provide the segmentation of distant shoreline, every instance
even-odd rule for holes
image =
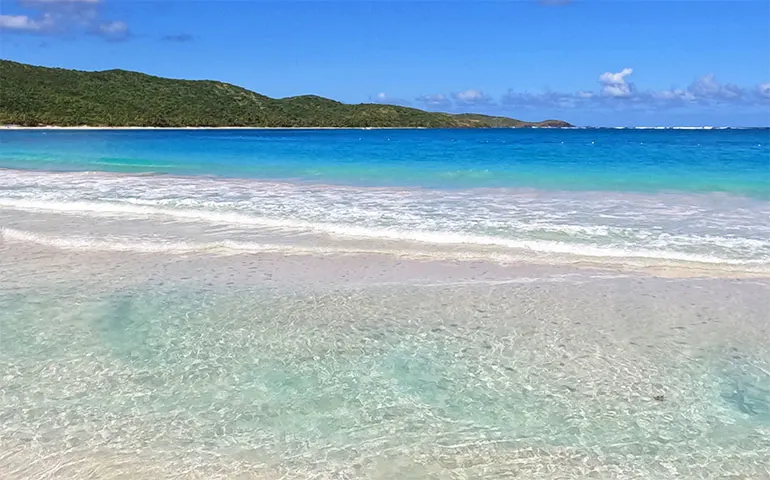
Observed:
[[[540,127],[536,126],[516,127],[410,127],[406,126],[402,127],[252,127],[232,126],[204,127],[155,127],[133,126],[56,126],[52,125],[38,126],[0,125],[0,130],[114,130],[162,130],[166,131],[173,130],[483,130],[520,130],[543,129],[553,130],[570,129],[577,129],[581,127]]]
[[[426,130],[435,128],[421,127],[244,127],[240,126],[224,127],[156,127],[134,126],[56,126],[52,125],[38,126],[1,125],[0,129],[13,130],[400,130],[404,129],[417,130]]]
[[[541,129],[550,130],[769,130],[770,126],[739,127],[735,126],[648,126],[626,127],[611,126],[599,127],[588,126],[554,127],[529,126],[523,127],[486,127],[482,128],[472,127],[254,127],[232,126],[202,127],[161,127],[139,126],[66,126],[47,125],[43,126],[0,125],[0,130],[63,130],[67,131],[90,130],[155,130],[172,131],[177,130],[181,131],[190,130],[483,130],[537,130]]]

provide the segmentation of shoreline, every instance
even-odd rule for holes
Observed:
[[[168,131],[175,130],[435,130],[434,128],[424,127],[242,127],[238,126],[226,127],[156,127],[134,126],[53,126],[52,125],[31,127],[10,125],[1,125],[0,130],[164,130]],[[476,130],[481,128],[466,128],[469,130]]]
[[[264,150],[255,149],[248,135],[190,136],[163,135],[161,145],[143,136],[104,137],[108,145],[86,145],[82,155],[68,143],[92,144],[88,137],[9,135],[0,203],[3,236],[60,247],[66,251],[165,252],[171,255],[275,253],[317,255],[385,253],[397,257],[485,260],[491,263],[574,266],[624,272],[641,271],[663,276],[763,277],[770,274],[769,205],[760,194],[756,180],[726,175],[723,185],[744,191],[728,192],[688,191],[713,185],[702,181],[684,184],[646,185],[624,171],[609,183],[586,174],[584,186],[562,171],[551,186],[549,167],[532,168],[532,181],[521,181],[515,168],[509,178],[497,175],[496,165],[482,171],[471,156],[459,158],[469,166],[458,168],[451,158],[412,173],[416,166],[402,161],[372,165],[368,156],[342,163],[327,136],[278,134],[279,141],[299,144],[305,157],[281,150],[274,159],[269,141]],[[370,135],[351,133],[332,136],[352,140],[351,145],[378,159],[385,140],[396,134]],[[219,140],[235,146],[231,165],[218,165]],[[440,138],[464,140],[470,146],[481,145],[474,134],[435,133]],[[763,151],[746,144],[752,151],[744,164],[759,171],[755,159]],[[589,140],[578,149],[591,156],[593,133],[578,135]],[[200,136],[204,154],[187,155],[197,145],[186,142]],[[760,142],[763,136],[756,132],[734,136]],[[568,149],[558,159],[571,160],[577,150]],[[508,155],[503,140],[495,155]],[[120,157],[114,152],[124,145],[129,153]],[[29,158],[16,152],[29,145]],[[167,146],[172,154],[160,154],[160,146]],[[488,147],[480,146],[479,155],[488,154]],[[319,155],[328,149],[328,157],[319,162]],[[375,139],[362,147],[355,141]],[[40,149],[50,143],[50,155]],[[413,137],[406,130],[400,138]],[[720,143],[719,134],[709,141]],[[536,187],[517,187],[522,182]]]
[[[635,126],[582,126],[560,127],[538,126],[506,127],[361,127],[255,127],[233,126],[201,127],[197,126],[177,127],[123,126],[92,126],[88,125],[76,126],[60,126],[52,125],[38,126],[0,125],[0,130],[164,130],[168,131],[175,130],[478,130],[482,131],[489,130],[634,130],[643,130],[668,131],[673,130],[696,131],[747,130],[770,130],[770,126]]]
[[[602,244],[602,236],[595,245],[570,237],[552,239],[513,234],[491,237],[469,231],[453,233],[450,229],[422,230],[409,224],[388,228],[383,225],[356,226],[345,222],[336,223],[317,218],[304,218],[296,213],[277,220],[260,209],[244,211],[227,209],[220,211],[190,205],[180,209],[152,200],[147,203],[113,202],[96,199],[86,190],[84,200],[74,202],[70,199],[33,201],[11,197],[0,199],[0,244],[36,256],[39,250],[52,249],[73,256],[95,252],[105,255],[154,255],[181,258],[186,256],[251,258],[263,255],[279,255],[295,258],[370,258],[458,264],[477,263],[518,268],[565,268],[579,271],[594,270],[626,274],[633,272],[662,277],[717,278],[770,278],[770,265],[765,257],[736,255],[722,245],[731,239],[722,239],[717,251],[688,250],[683,247],[650,244],[640,239],[637,243]],[[199,193],[228,191],[232,194],[254,195],[253,191],[280,192],[284,203],[300,198],[314,199],[329,192],[329,185],[297,186],[290,184],[220,183],[219,179],[206,179],[205,183],[193,183],[185,177],[92,172],[85,174],[33,172],[0,169],[3,179],[11,185],[18,181],[26,185],[62,185],[101,184],[144,192],[152,190]],[[364,198],[379,198],[380,191],[341,190],[338,195],[360,195]],[[417,196],[410,205],[415,204],[430,197]],[[403,198],[404,192],[382,191]],[[276,195],[265,193],[270,202],[276,202]],[[545,197],[552,201],[555,194],[546,192]],[[698,241],[711,245],[708,237]],[[625,201],[640,201],[634,195]],[[230,233],[221,226],[236,229]]]
[[[542,129],[549,130],[579,130],[581,127],[540,127],[536,126],[518,127],[240,127],[236,126],[228,127],[141,127],[137,126],[123,127],[67,126],[43,126],[35,127],[13,126],[0,126],[0,130],[52,130],[75,131],[124,130],[129,131],[136,130],[189,131],[224,130],[254,130],[258,131],[265,130],[295,130],[299,131],[318,130],[432,130],[534,130]]]

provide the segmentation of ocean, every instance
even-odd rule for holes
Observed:
[[[770,324],[770,130],[533,129],[529,130],[5,130],[0,135],[0,474],[9,478],[388,478],[656,478],[717,476],[770,479]]]
[[[649,265],[684,263],[717,268],[768,271],[770,259],[770,130],[691,131],[687,130],[274,130],[152,130],[148,131],[5,131],[0,134],[0,206],[9,211],[37,212],[78,217],[153,218],[237,229],[189,238],[185,235],[153,240],[139,230],[110,238],[113,247],[129,244],[137,248],[199,248],[265,249],[265,236],[284,248],[357,249],[356,240],[383,249],[426,250],[450,246],[466,255],[496,255],[521,260]],[[66,244],[105,245],[77,230],[52,235],[15,227],[12,219],[4,219],[4,236]]]

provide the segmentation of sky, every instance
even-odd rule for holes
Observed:
[[[222,80],[274,97],[314,94],[350,103],[391,103],[438,111],[487,113],[529,120],[562,119],[581,126],[694,125],[770,126],[770,0],[521,0],[389,1],[183,0],[0,0],[0,58],[39,65],[89,70],[120,68],[173,78]]]

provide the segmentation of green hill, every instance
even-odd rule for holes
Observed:
[[[559,120],[546,120],[538,122],[527,122],[507,117],[467,113],[468,114],[455,114],[453,117],[469,124],[471,126],[501,128],[514,128],[539,127],[561,128],[566,127],[571,127],[572,125],[566,122]],[[478,125],[473,125],[475,123]]]
[[[569,127],[568,122],[552,121],[528,123],[509,118],[470,114],[451,115],[398,106],[375,104],[346,104],[312,95],[275,99],[229,84],[216,81],[197,81],[170,79],[122,70],[91,72],[33,66],[0,59],[0,123],[29,126],[82,126],[225,127],[415,127],[438,128],[489,127]]]

